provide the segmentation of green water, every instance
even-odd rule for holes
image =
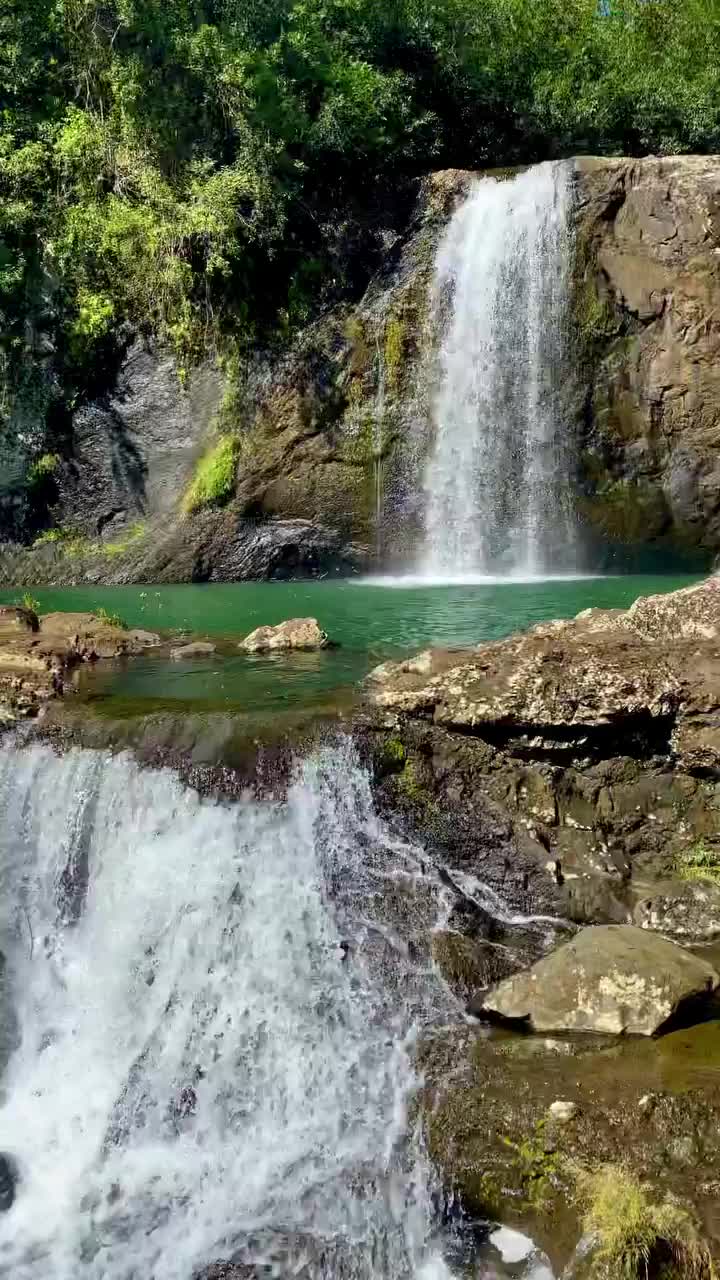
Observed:
[[[189,706],[250,711],[317,704],[356,687],[372,666],[386,658],[430,645],[463,646],[498,638],[542,620],[569,617],[587,607],[627,607],[640,595],[673,590],[698,579],[687,575],[653,575],[466,585],[383,586],[361,580],[288,583],[252,583],[142,587],[37,589],[40,611],[105,609],[118,614],[131,626],[216,640],[219,652],[212,657],[184,663],[170,662],[166,654],[116,663],[101,663],[82,672],[81,691],[99,703],[109,700],[114,708]],[[237,640],[259,625],[276,623],[293,616],[314,616],[339,647],[321,652],[251,657],[237,652]],[[0,604],[16,599],[17,592],[0,592]]]

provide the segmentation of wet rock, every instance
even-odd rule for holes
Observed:
[[[483,1016],[526,1022],[534,1031],[589,1031],[617,1034],[654,1035],[688,1002],[710,997],[720,983],[720,976],[710,964],[662,938],[630,926],[601,926],[582,930],[576,937],[526,971],[505,980],[481,998],[477,1012]]]
[[[172,660],[179,661],[211,656],[216,652],[216,646],[209,642],[205,642],[197,641],[172,649],[170,655]]]
[[[470,1214],[502,1221],[527,1233],[549,1254],[556,1277],[562,1275],[583,1232],[582,1208],[576,1193],[576,1173],[613,1163],[673,1194],[706,1226],[716,1255],[720,1250],[720,1221],[717,1215],[717,1179],[720,1166],[720,1023],[708,1023],[659,1038],[547,1037],[478,1033],[458,1025],[433,1034],[420,1045],[420,1067],[424,1076],[423,1115],[429,1151],[449,1193],[453,1191]],[[571,1123],[548,1125],[549,1107],[560,1098],[577,1106]],[[692,1145],[696,1157],[689,1165],[672,1159],[689,1152]]]
[[[130,629],[128,632],[128,638],[133,645],[137,645],[143,648],[148,648],[157,647],[162,643],[159,634],[140,629]]]
[[[12,1158],[6,1154],[0,1153],[0,1212],[5,1212],[11,1208],[15,1200],[18,1177],[16,1165]]]
[[[0,636],[4,633],[12,633],[18,631],[29,631],[34,633],[39,630],[39,621],[35,610],[23,606],[3,605],[0,609]]]
[[[380,737],[377,789],[412,833],[440,848],[450,865],[468,867],[508,886],[520,868],[528,886],[554,901],[554,911],[577,923],[631,923],[637,906],[636,922],[688,942],[708,940],[714,933],[714,892],[679,889],[678,874],[695,847],[720,848],[720,653],[715,637],[720,621],[720,579],[712,578],[680,591],[637,601],[629,610],[589,610],[568,621],[541,624],[525,634],[462,651],[432,650],[376,669],[367,683],[368,718]],[[382,752],[392,754],[393,767],[382,772]],[[678,898],[676,909],[659,900],[669,894]],[[651,900],[652,909],[636,905]]]
[[[45,709],[48,702],[64,695],[68,675],[79,663],[138,654],[159,643],[159,637],[149,632],[127,630],[113,622],[89,613],[56,613],[42,616],[37,632],[31,626],[4,632],[0,626],[0,724],[37,716]]]
[[[276,626],[261,626],[247,636],[238,647],[249,653],[288,650],[292,649],[311,650],[322,649],[329,644],[327,633],[320,628],[316,618],[297,618],[288,620]]]
[[[720,885],[709,879],[703,880],[677,881],[669,885],[664,885],[651,895],[643,898],[636,904],[633,914],[633,921],[639,928],[655,930],[678,941],[693,943],[711,941],[720,936]]]

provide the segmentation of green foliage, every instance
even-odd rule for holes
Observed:
[[[97,620],[106,625],[124,630],[128,630],[128,624],[121,616],[116,613],[109,612],[105,607],[101,606],[94,610],[94,615]]]
[[[37,615],[40,609],[40,602],[32,596],[29,592],[25,592],[15,603],[20,607],[24,608]]]
[[[720,150],[720,3],[712,0],[425,0],[216,0],[210,5],[129,0],[6,0],[0,19],[0,435],[26,448],[28,420],[36,426],[26,462],[53,451],[54,422],[96,388],[124,335],[138,329],[174,346],[183,374],[204,353],[241,353],[262,337],[283,339],[329,296],[355,291],[380,251],[372,210],[430,166],[515,164],[571,152]],[[402,355],[399,329],[385,334],[391,377]],[[590,302],[585,324],[593,332],[607,320]]]
[[[679,857],[676,863],[676,872],[683,880],[711,880],[720,883],[720,850],[708,847],[704,840],[700,839]]]
[[[236,436],[225,435],[200,459],[193,479],[183,498],[183,510],[188,514],[206,506],[218,506],[229,500],[234,489],[238,457],[240,452],[240,442]]]
[[[546,1134],[547,1124],[546,1119],[540,1119],[530,1134],[518,1143],[503,1135],[501,1141],[515,1153],[513,1161],[520,1186],[528,1202],[537,1208],[541,1208],[548,1200],[554,1184],[557,1180],[560,1170],[560,1158]]]
[[[676,1201],[668,1197],[656,1200],[651,1197],[652,1189],[641,1183],[628,1170],[616,1165],[606,1165],[590,1174],[581,1174],[578,1189],[585,1206],[584,1229],[598,1240],[597,1259],[612,1280],[640,1280],[644,1278],[677,1275],[693,1280],[712,1280],[716,1275],[709,1252],[699,1238],[696,1226],[689,1212]]]
[[[44,453],[29,467],[28,478],[30,485],[38,485],[50,477],[52,477],[60,464],[60,459],[58,455],[54,453]]]

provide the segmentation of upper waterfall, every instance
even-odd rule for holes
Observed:
[[[507,180],[479,179],[453,217],[440,244],[436,260],[432,302],[434,325],[440,336],[433,379],[432,410],[434,445],[425,473],[425,537],[418,567],[424,575],[447,577],[492,574],[532,575],[575,570],[575,544],[569,486],[570,437],[566,399],[568,366],[566,341],[570,187],[568,165],[546,162]]]

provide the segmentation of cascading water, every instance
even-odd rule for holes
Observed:
[[[571,571],[577,567],[569,477],[570,439],[567,399],[568,368],[565,335],[567,315],[569,172],[565,164],[547,162],[504,182],[489,178],[479,180],[452,219],[440,244],[435,269],[433,304],[440,339],[433,400],[434,448],[425,473],[425,537],[419,568],[425,576],[446,578],[502,574],[528,576]]]
[[[433,924],[449,910],[446,885],[421,852],[392,835],[374,811],[369,783],[346,740],[304,761],[284,801],[224,804],[201,799],[169,771],[143,770],[128,756],[76,750],[59,757],[48,746],[0,747],[0,1031],[0,1149],[17,1174],[16,1201],[0,1215],[0,1276],[5,1280],[187,1280],[211,1275],[214,1262],[237,1262],[233,1277],[281,1276],[307,1280],[450,1280],[437,1220],[438,1197],[418,1134],[408,1129],[407,1103],[417,1083],[412,1064],[413,1029],[457,1017],[457,1006],[432,969],[427,943]],[[529,1258],[525,1280],[553,1280],[547,1268]]]
[[[15,1280],[189,1280],[203,1265],[238,1254],[251,1263],[292,1257],[292,1275],[365,1278],[446,1275],[427,1247],[430,1189],[424,1162],[405,1140],[407,1098],[414,1082],[407,1047],[413,1012],[362,956],[347,958],[362,933],[372,929],[372,903],[386,872],[387,838],[372,809],[367,781],[346,749],[329,750],[304,766],[284,804],[221,805],[202,801],[168,772],[141,771],[129,758],[74,751],[64,757],[38,747],[0,752],[0,946],[6,957],[5,979],[17,1024],[0,1107],[0,1142],[20,1171],[16,1203],[0,1220],[0,1275]],[[405,971],[399,985],[413,987],[409,962],[398,952],[392,967]],[[394,875],[405,856],[400,845],[393,852]]]

